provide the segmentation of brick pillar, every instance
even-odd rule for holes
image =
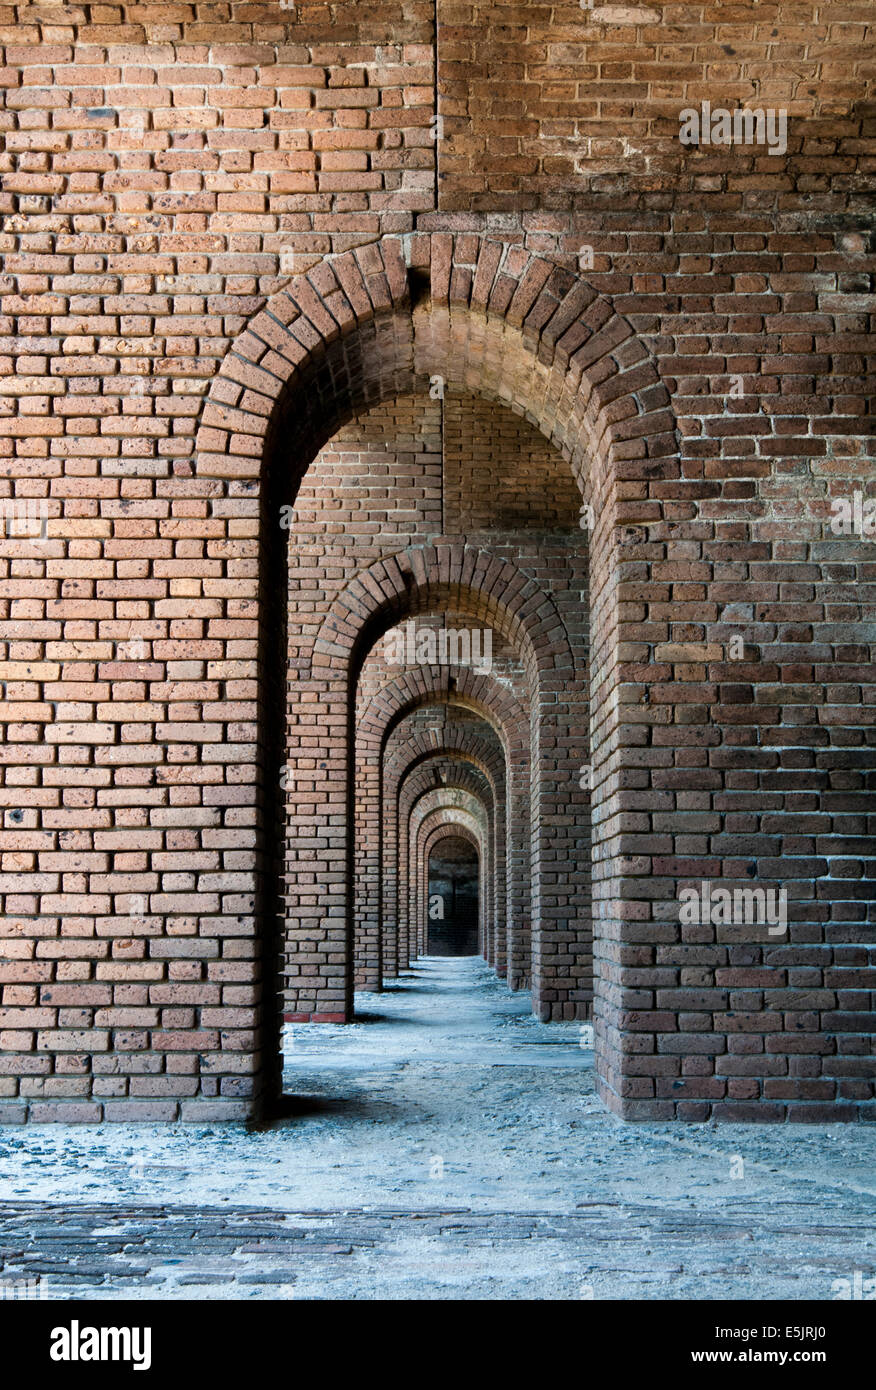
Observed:
[[[285,986],[292,999],[291,1018],[302,1020],[344,1022],[351,1019],[353,1006],[351,912],[350,811],[347,782],[350,751],[348,698],[345,680],[318,678],[328,667],[317,652],[314,659],[314,677],[308,686],[307,700],[294,703],[287,739],[287,762],[290,778],[286,859],[286,939]]]

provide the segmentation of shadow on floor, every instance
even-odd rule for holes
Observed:
[[[370,1125],[377,1121],[387,1123],[397,1121],[398,1106],[384,1101],[376,1101],[367,1094],[356,1096],[328,1097],[311,1094],[293,1094],[285,1092],[271,1104],[270,1110],[258,1121],[248,1126],[251,1131],[262,1132],[282,1127],[288,1122],[307,1120],[342,1120],[347,1123],[364,1122]],[[294,1078],[286,1078],[286,1085],[294,1085]]]
[[[425,1020],[413,1019],[406,1017],[402,1018],[376,1013],[355,1011],[352,1021],[353,1024],[368,1024],[381,1023],[393,1025],[404,1023],[407,1027],[434,1026],[434,1023]],[[350,1025],[338,1025],[345,1027]]]

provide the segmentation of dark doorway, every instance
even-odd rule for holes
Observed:
[[[457,836],[450,836],[439,841],[432,851],[429,859],[428,918],[428,954],[440,956],[476,955],[478,950],[479,867],[477,850],[469,841]]]

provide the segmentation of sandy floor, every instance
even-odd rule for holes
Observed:
[[[52,1296],[427,1298],[470,1296],[485,1298],[835,1298],[839,1280],[876,1274],[876,1126],[626,1125],[610,1116],[594,1094],[592,1052],[582,1047],[579,1025],[540,1025],[529,1013],[528,996],[512,995],[481,961],[428,959],[381,995],[358,995],[359,1021],[350,1027],[296,1026],[286,1030],[289,1118],[258,1132],[239,1127],[54,1127],[0,1130],[0,1281],[44,1274]]]

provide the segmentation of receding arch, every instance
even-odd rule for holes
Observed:
[[[493,818],[492,848],[495,881],[490,885],[495,917],[495,930],[487,944],[487,959],[492,955],[494,935],[503,933],[508,895],[506,884],[506,852],[508,833],[505,789],[506,765],[501,753],[491,757],[492,749],[469,748],[432,749],[414,756],[409,752],[407,765],[392,779],[394,788],[386,826],[404,824],[413,793],[421,787],[439,782],[451,783],[456,766],[473,769],[484,777],[489,788]],[[381,872],[387,874],[387,883],[381,887],[386,930],[397,922],[399,939],[404,946],[406,963],[409,942],[405,909],[408,871],[406,837],[386,834],[381,857]]]
[[[336,756],[331,775],[326,778],[325,827],[336,845],[329,868],[334,875],[345,865],[344,934],[348,974],[352,974],[351,945],[354,916],[352,900],[354,803],[353,758],[354,691],[363,656],[390,627],[410,613],[438,606],[495,620],[504,636],[520,647],[529,683],[530,746],[531,916],[532,985],[540,1012],[545,1014],[574,987],[571,976],[553,970],[560,959],[552,944],[556,933],[567,939],[583,929],[588,904],[580,888],[575,904],[564,886],[561,893],[557,875],[547,870],[557,854],[557,828],[571,825],[565,809],[579,797],[572,784],[573,739],[586,740],[586,731],[571,732],[586,721],[587,675],[576,663],[562,619],[550,594],[513,564],[487,550],[462,543],[411,546],[368,567],[339,593],[322,623],[313,647],[311,689],[319,695],[320,723],[331,728]],[[368,981],[378,986],[382,971],[379,928],[375,918],[371,927],[372,955],[366,968]],[[352,987],[348,981],[345,1002],[346,1017],[352,1013]],[[345,813],[341,810],[341,782],[346,780]],[[341,930],[329,921],[325,934]],[[541,748],[549,750],[550,764],[541,757]]]
[[[411,874],[409,892],[411,921],[417,941],[418,955],[425,952],[427,928],[426,903],[428,895],[428,858],[424,854],[424,847],[431,831],[439,824],[446,824],[449,819],[467,826],[477,838],[482,876],[491,872],[489,845],[489,818],[486,809],[477,796],[462,788],[445,788],[423,795],[410,815],[409,828]]]
[[[402,826],[410,825],[414,812],[430,796],[444,792],[461,791],[478,801],[483,809],[485,820],[483,831],[488,851],[488,861],[483,863],[481,873],[485,936],[495,937],[498,927],[498,914],[502,908],[498,887],[504,888],[504,879],[500,879],[497,849],[499,843],[498,824],[498,802],[488,775],[466,759],[461,758],[435,764],[421,764],[411,775],[399,795],[399,821]],[[399,857],[399,903],[409,906],[419,867],[409,859],[409,852]],[[408,936],[412,935],[410,928],[417,920],[411,916],[408,921]],[[435,772],[440,769],[444,776],[436,781]],[[401,838],[409,842],[408,835]]]
[[[488,779],[493,795],[495,814],[493,851],[495,881],[493,886],[494,916],[493,929],[483,943],[485,958],[504,975],[505,944],[516,894],[525,895],[526,877],[520,874],[520,882],[511,881],[515,863],[508,851],[517,831],[508,812],[510,801],[507,795],[509,769],[499,743],[489,726],[481,721],[481,727],[496,741],[492,745],[483,733],[473,733],[471,724],[463,731],[452,725],[443,743],[437,746],[429,745],[423,737],[416,738],[396,753],[396,758],[387,757],[384,767],[384,803],[387,807],[386,832],[381,842],[381,914],[385,930],[391,931],[397,922],[401,965],[407,962],[407,924],[401,920],[400,906],[404,901],[403,885],[407,879],[406,843],[404,837],[398,837],[397,828],[403,814],[401,799],[410,779],[422,770],[434,771],[458,760],[479,769]]]
[[[470,828],[454,818],[452,810],[446,810],[437,814],[435,826],[429,832],[425,839],[422,850],[426,867],[426,879],[428,884],[428,864],[433,849],[444,839],[459,838],[466,840],[473,848],[477,857],[479,886],[482,881],[483,865],[479,837]],[[482,950],[488,927],[483,894],[479,892],[479,916],[478,933],[479,945]],[[428,923],[426,929],[426,938],[428,942]]]
[[[481,857],[478,847],[462,827],[458,828],[461,833],[454,833],[453,827],[440,826],[431,832],[423,848],[426,889],[426,950],[428,955],[450,955],[461,956],[484,955],[485,917]],[[472,889],[475,895],[476,910],[473,924],[464,909],[467,904],[470,912]]]
[[[366,808],[360,813],[364,843],[357,847],[357,880],[365,889],[357,894],[356,928],[370,945],[370,982],[377,982],[386,968],[377,934],[386,921],[386,902],[382,895],[383,869],[387,856],[392,860],[398,843],[403,861],[406,850],[397,833],[397,807],[383,801],[384,787],[380,772],[389,738],[411,711],[438,702],[473,711],[491,724],[502,743],[506,760],[504,791],[509,814],[522,831],[509,846],[507,827],[502,851],[501,877],[505,875],[505,857],[516,872],[512,899],[506,903],[507,921],[515,928],[515,959],[529,963],[529,896],[522,883],[525,876],[522,854],[529,854],[528,832],[530,813],[530,716],[521,701],[495,677],[477,673],[466,667],[417,667],[404,671],[378,691],[357,719],[356,749],[357,753],[356,779],[357,798]],[[505,973],[505,940],[499,950],[500,973]],[[389,930],[393,930],[395,911],[391,905]]]
[[[364,652],[398,620],[449,603],[462,614],[495,619],[505,637],[521,646],[523,664],[529,672],[551,670],[556,676],[574,677],[575,664],[563,621],[550,595],[512,563],[483,548],[461,544],[411,546],[370,566],[342,590],[326,615],[313,648],[313,664],[322,678],[344,679],[350,666],[355,670]]]

